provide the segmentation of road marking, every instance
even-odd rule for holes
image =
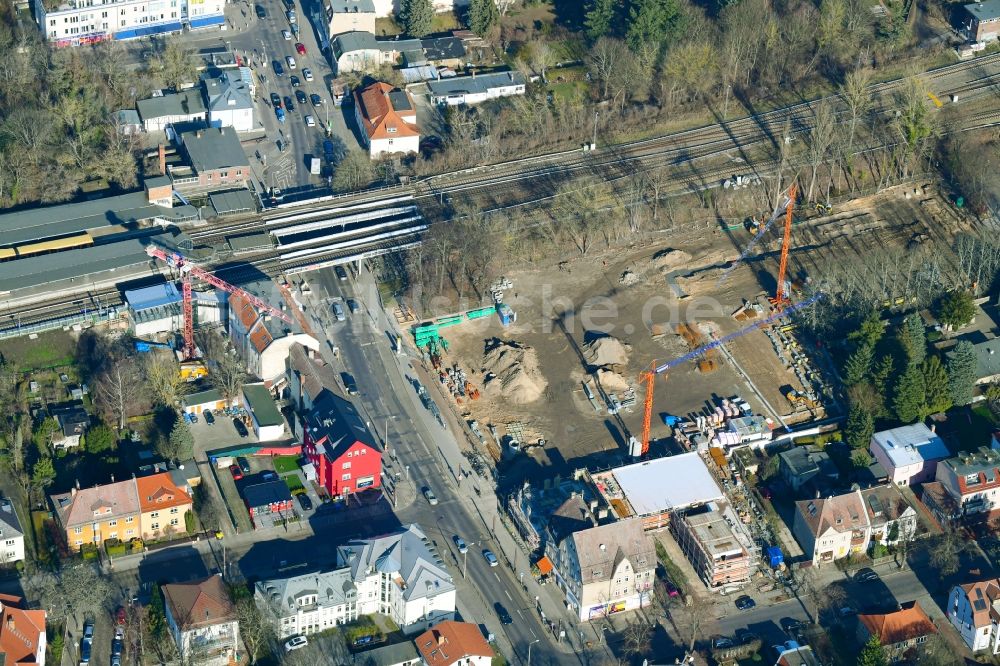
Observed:
[[[513,599],[509,592],[510,591],[505,588],[505,590],[504,590],[506,595],[511,602],[513,602]]]
[[[502,584],[499,578],[499,577],[495,571],[494,574],[494,575],[497,581],[497,582]]]

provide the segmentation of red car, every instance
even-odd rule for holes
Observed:
[[[302,55],[306,55],[306,47],[301,43],[296,43],[295,47],[298,54]]]
[[[116,612],[116,621],[119,626],[124,626],[126,623],[126,612],[123,607],[119,607]]]
[[[231,473],[234,480],[235,481],[243,479],[243,474],[239,466],[235,464],[229,466],[229,470]]]

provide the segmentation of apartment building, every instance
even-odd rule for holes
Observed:
[[[739,519],[726,504],[712,504],[692,511],[671,523],[671,528],[680,547],[704,583],[711,589],[723,589],[727,586],[745,583],[753,573],[752,541],[742,532],[737,533]]]
[[[220,575],[213,575],[206,578],[182,583],[162,585],[162,592],[165,605],[167,625],[180,653],[180,663],[189,663],[201,666],[226,666],[239,661],[239,626],[236,608]]]
[[[357,590],[351,577],[350,569],[345,568],[332,571],[317,571],[291,577],[270,579],[256,583],[254,599],[266,618],[273,623],[280,639],[297,635],[311,635],[333,627],[351,622],[358,618]]]
[[[122,40],[181,32],[185,28],[194,29],[221,26],[225,21],[224,12],[225,0],[67,0],[53,9],[47,9],[45,0],[35,0],[35,14],[42,33],[48,41],[59,47],[87,45],[113,39]]]
[[[963,515],[986,512],[991,512],[1000,508],[1000,451],[981,447],[976,453],[966,453],[943,460],[937,463],[936,479],[959,507]]]

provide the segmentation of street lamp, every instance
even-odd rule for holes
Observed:
[[[538,642],[542,639],[535,639],[534,641],[530,642],[528,646],[527,661],[527,666],[530,666],[531,662],[531,651],[532,645]]]

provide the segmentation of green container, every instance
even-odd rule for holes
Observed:
[[[490,307],[488,307],[471,310],[466,313],[467,319],[472,320],[492,316],[496,311],[495,305]]]

